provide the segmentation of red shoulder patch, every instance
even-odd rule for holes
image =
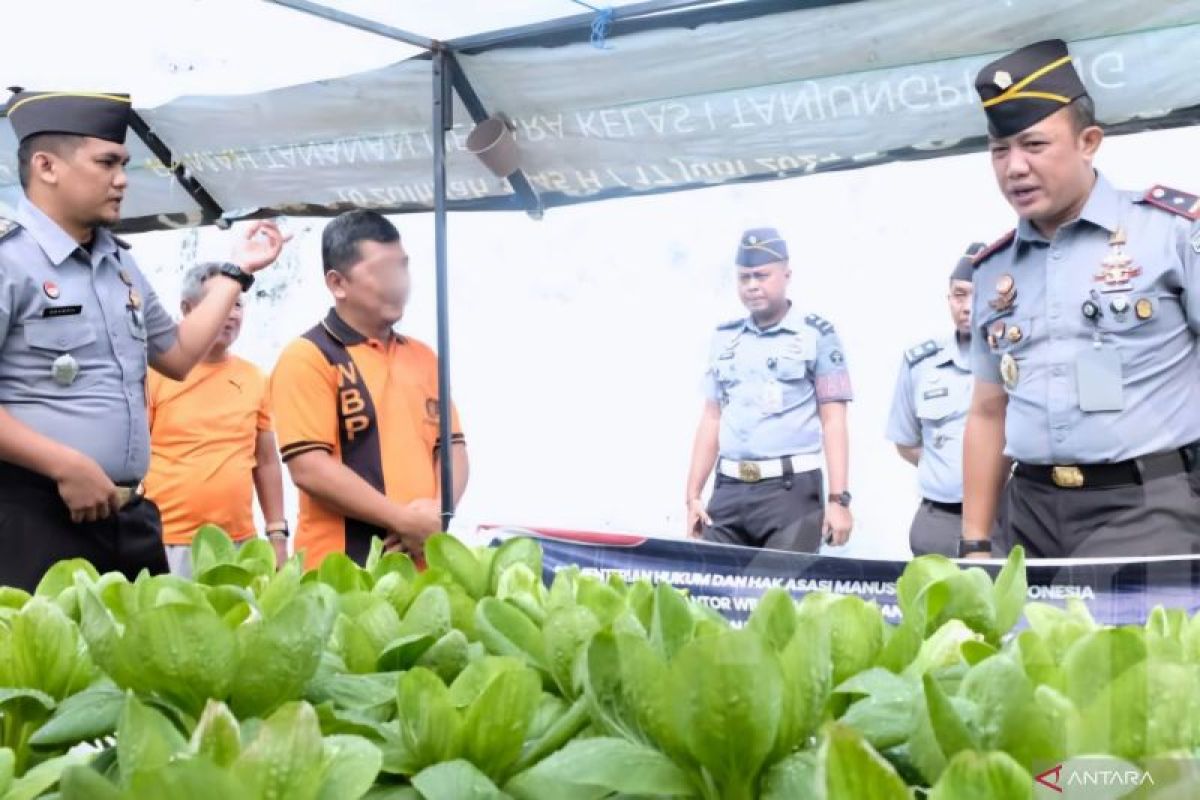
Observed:
[[[1160,185],[1156,185],[1147,191],[1142,200],[1147,203],[1161,209],[1184,217],[1192,221],[1200,221],[1200,196],[1192,194]]]
[[[988,258],[1006,248],[1014,241],[1016,233],[1016,229],[1014,228],[976,254],[973,259],[973,265],[977,267]]]

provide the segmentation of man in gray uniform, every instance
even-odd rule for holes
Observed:
[[[141,497],[139,486],[148,464],[149,445],[144,384],[147,364],[171,378],[182,379],[206,352],[239,295],[252,281],[251,273],[273,262],[283,244],[277,228],[261,224],[251,229],[236,258],[196,310],[176,326],[121,241],[106,229],[117,222],[127,182],[125,138],[131,100],[122,94],[17,91],[5,109],[19,142],[18,165],[24,193],[14,218],[0,221],[0,583],[32,590],[50,565],[63,558],[84,557],[102,571],[119,570],[131,577],[144,568],[156,573],[167,571],[157,508]]]
[[[947,298],[955,333],[942,339],[925,341],[907,350],[897,378],[886,434],[903,458],[918,468],[918,483],[923,497],[910,526],[910,546],[915,556],[933,553],[956,557],[962,528],[962,454],[963,434],[973,383],[969,360],[971,333],[970,315],[972,296],[973,259],[986,245],[975,242],[960,258],[950,276]]]
[[[847,542],[853,523],[849,509],[846,404],[853,396],[842,345],[831,323],[814,314],[805,315],[786,298],[791,273],[786,243],[773,228],[747,230],[740,240],[737,256],[739,297],[751,316],[719,325],[712,341],[707,379],[707,396],[695,439],[687,483],[688,535],[712,541],[814,553],[823,540],[839,546]],[[715,465],[717,472],[711,503],[706,509],[700,495]],[[822,493],[822,446],[829,487],[827,499]]]
[[[1200,551],[1200,474],[1195,470],[1200,429],[1200,229],[1200,198],[1160,186],[1142,194],[1117,191],[1091,165],[1104,135],[1095,120],[1093,106],[1061,40],[1031,44],[983,68],[975,83],[988,117],[992,163],[1001,190],[1020,218],[1017,228],[982,252],[976,262],[972,363],[976,382],[966,433],[963,555],[990,554],[988,531],[1010,460],[1015,463],[1009,489],[1009,536],[1035,557],[1077,557],[1191,554]]]

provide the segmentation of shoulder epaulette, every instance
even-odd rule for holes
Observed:
[[[14,221],[0,216],[0,241],[2,241],[20,229],[21,225]]]
[[[976,269],[986,260],[993,255],[1005,249],[1014,241],[1016,233],[1015,227],[986,247],[973,257],[973,264]]]
[[[721,323],[716,326],[718,330],[729,330],[741,326],[745,322],[744,318],[739,318]]]
[[[123,249],[128,250],[131,248],[131,244],[125,240],[117,236],[113,235],[113,238],[116,244]]]
[[[923,360],[937,353],[941,348],[935,340],[930,339],[911,348],[905,352],[905,360],[910,368]]]
[[[1182,216],[1192,221],[1200,221],[1200,196],[1184,192],[1161,185],[1155,185],[1140,199],[1144,202],[1166,211]]]
[[[834,331],[834,327],[832,323],[815,314],[809,314],[804,319],[805,323],[816,329],[823,335],[828,335]]]

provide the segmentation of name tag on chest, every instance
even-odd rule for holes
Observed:
[[[923,396],[924,400],[934,399],[948,396],[949,392],[948,387],[941,387],[924,391]]]
[[[51,318],[78,315],[82,312],[82,305],[71,305],[69,306],[47,307],[41,313],[41,318]]]

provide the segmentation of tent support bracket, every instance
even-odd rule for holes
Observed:
[[[446,50],[446,58],[452,73],[453,86],[474,122],[478,123],[488,118],[488,113],[453,52]],[[526,212],[532,219],[539,220],[543,218],[544,208],[540,198],[523,171],[519,168],[508,180]]]
[[[181,187],[202,210],[203,218],[212,220],[219,228],[226,229],[230,226],[230,221],[225,218],[223,209],[205,188],[191,173],[184,164],[175,161],[172,152],[138,112],[132,110],[129,120],[130,127],[138,137],[166,168],[170,170]]]

